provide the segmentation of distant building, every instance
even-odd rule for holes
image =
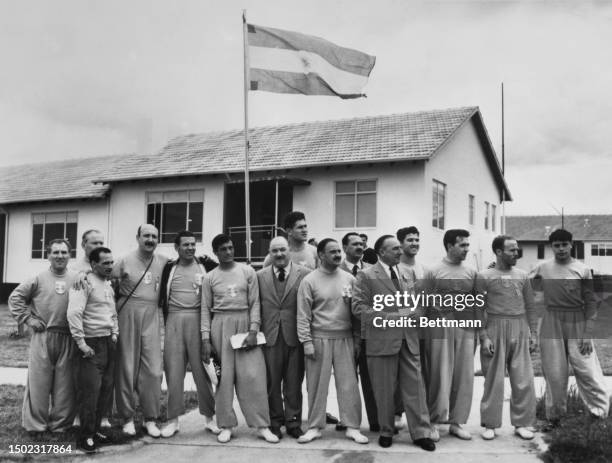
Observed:
[[[492,237],[500,232],[500,206],[503,190],[507,201],[511,199],[478,107],[464,108],[255,128],[250,131],[252,255],[254,263],[261,262],[285,214],[292,209],[305,211],[311,236],[340,238],[348,231],[366,232],[372,243],[380,234],[394,233],[400,226],[415,225],[422,231],[422,262],[437,261],[444,253],[442,237],[447,228],[466,228],[472,232],[470,264],[480,269],[493,259],[490,244]],[[136,227],[143,222],[154,223],[161,231],[160,251],[170,256],[175,253],[171,242],[176,231],[188,228],[196,234],[200,251],[210,253],[210,242],[217,233],[226,232],[233,237],[239,258],[245,256],[244,158],[243,131],[230,131],[189,135],[174,138],[154,156],[129,155],[65,161],[0,169],[0,222],[2,265],[2,282],[16,283],[47,266],[43,245],[53,238],[67,237],[80,255],[79,236],[88,228],[100,228],[116,256],[134,249]]]
[[[612,215],[566,215],[563,219],[563,227],[573,234],[574,243],[572,256],[582,261],[597,274],[612,275]],[[554,257],[548,242],[548,237],[552,231],[561,227],[561,216],[556,215],[548,216],[506,216],[506,227],[507,233],[515,237],[523,251],[523,255],[518,264],[519,267],[529,270],[542,261]]]

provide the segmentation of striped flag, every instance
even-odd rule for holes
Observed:
[[[364,97],[363,91],[375,62],[375,57],[356,50],[340,47],[324,39],[299,33],[248,24],[248,47],[250,78],[250,90],[260,90],[278,93],[291,93],[309,95],[325,95],[338,96],[342,99]]]

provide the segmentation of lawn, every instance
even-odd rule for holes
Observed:
[[[21,411],[24,392],[24,386],[0,385],[0,462],[5,458],[23,459],[18,455],[8,455],[9,445],[34,442],[43,443],[75,443],[77,435],[75,430],[62,433],[54,433],[46,432],[33,436],[27,433],[21,426]],[[108,434],[114,444],[122,444],[143,436],[143,430],[139,424],[142,420],[142,414],[139,407],[136,412],[137,435],[132,438],[122,433],[116,417],[111,418],[113,427]],[[187,411],[198,407],[197,392],[189,391],[184,393],[184,402]],[[166,421],[166,406],[167,400],[166,391],[162,391],[160,421]]]
[[[15,332],[17,328],[17,324],[11,315],[6,304],[0,304],[0,367],[27,367],[28,362],[29,336],[29,329],[25,329],[26,336],[16,339],[10,337],[11,333]]]

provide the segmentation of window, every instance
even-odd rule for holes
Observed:
[[[547,245],[542,243],[537,245],[537,259],[539,259],[540,260],[545,258],[545,246]]]
[[[355,180],[353,181],[339,181],[335,183],[335,228],[341,228],[376,227],[376,200],[377,184],[376,180]]]
[[[484,217],[484,229],[487,230],[489,229],[490,211],[490,203],[485,201],[484,204],[485,208]]]
[[[444,229],[445,223],[445,195],[446,185],[436,180],[433,180],[433,188],[432,192],[433,194],[432,203],[433,207],[432,216],[432,226],[440,229]]]
[[[77,231],[77,212],[72,212],[36,213],[32,215],[32,249],[31,258],[36,259],[47,258],[46,247],[51,240],[58,239],[67,239],[72,248],[71,257],[76,257]]]
[[[469,210],[468,217],[469,223],[470,225],[474,225],[474,221],[475,217],[474,218],[475,210],[475,199],[474,195],[468,195],[468,212]]]
[[[203,204],[204,190],[193,190],[191,191],[181,191],[151,192],[147,194],[147,223],[151,224],[157,227],[160,232],[160,243],[171,243],[178,232],[182,230],[188,230],[194,233],[197,241],[202,241],[203,217]]]
[[[496,205],[492,204],[491,205],[491,229],[494,233],[496,230]]]
[[[600,243],[596,244],[591,244],[591,255],[594,256],[612,256],[612,243]]]

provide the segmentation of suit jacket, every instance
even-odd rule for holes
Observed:
[[[375,294],[380,298],[386,295],[396,295],[397,289],[379,261],[374,265],[358,273],[353,293],[352,304],[353,314],[361,320],[362,328],[362,334],[366,340],[366,355],[375,356],[393,355],[398,353],[405,338],[410,352],[414,354],[419,354],[419,337],[417,328],[390,328],[374,327],[374,319],[378,317],[388,320],[398,320],[402,318],[398,310],[404,307],[395,303],[391,305],[386,305],[379,311],[373,310]],[[405,290],[410,292],[414,282],[414,275],[406,270],[398,268],[399,290],[402,294]],[[422,309],[410,312],[410,317],[418,318],[422,313]],[[380,324],[380,320],[376,323]]]
[[[274,283],[274,274],[273,265],[265,267],[257,272],[259,286],[261,310],[261,328],[266,338],[266,342],[269,347],[275,345],[278,337],[279,327],[281,327],[286,342],[289,346],[294,347],[299,345],[297,333],[297,293],[302,279],[312,270],[292,262],[290,273],[286,277],[286,283],[284,293],[279,299]]]

